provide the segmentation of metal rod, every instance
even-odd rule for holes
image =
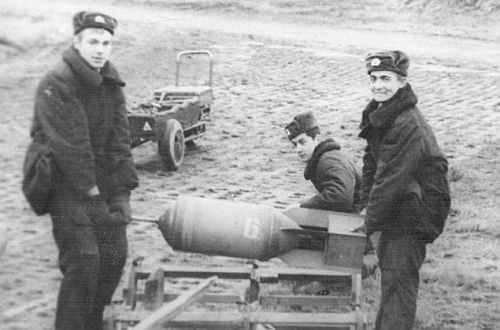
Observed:
[[[159,219],[153,218],[144,217],[140,217],[132,216],[132,221],[141,222],[145,222],[158,224],[159,223]]]

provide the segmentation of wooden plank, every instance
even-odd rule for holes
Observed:
[[[315,329],[348,328],[356,325],[356,315],[354,312],[348,313],[299,313],[295,312],[291,313],[283,312],[251,312],[248,316],[248,321],[253,325],[260,323],[263,324],[270,324],[277,328],[292,329],[297,328],[301,329],[308,328]],[[231,311],[229,312],[183,312],[168,322],[168,327],[189,328],[210,328],[217,329],[240,328],[245,320],[245,315],[240,312]],[[128,312],[117,316],[114,323],[135,323],[139,321],[147,315],[145,312]],[[160,322],[159,326],[166,328],[166,324]]]
[[[163,304],[164,298],[163,299],[164,285],[164,273],[160,268],[158,270],[151,274],[149,278],[145,283],[144,298],[143,302],[146,310],[156,310],[160,308]]]
[[[124,296],[126,304],[130,306],[133,310],[135,308],[136,300],[135,300],[137,288],[137,276],[136,269],[137,271],[137,266],[133,265],[129,268],[128,273],[125,277],[127,278],[128,282],[127,287],[124,291]]]
[[[354,313],[287,313],[265,312],[251,312],[248,316],[250,324],[254,325],[258,323],[266,324],[270,324],[276,327],[280,327],[289,329],[296,328],[303,328],[307,327],[316,328],[348,327],[356,323],[356,318]],[[221,326],[219,327],[236,326],[241,325],[244,321],[244,314],[237,312],[191,312],[189,313],[182,313],[168,324],[172,327],[195,327],[202,328],[206,326],[212,327]]]
[[[330,306],[343,303],[347,304],[352,302],[352,296],[320,296],[298,295],[261,295],[259,299],[261,305],[286,306],[294,305],[309,306],[318,306],[323,305]],[[198,299],[198,302],[203,304],[207,303],[212,304],[233,304],[241,302],[241,296],[236,294],[209,293],[211,294],[205,294]],[[180,296],[180,292],[168,291],[164,293],[164,301],[168,302],[174,300]],[[144,293],[140,293],[136,295],[136,300],[140,301],[144,300]]]
[[[249,279],[250,277],[251,268],[247,267],[222,267],[210,268],[202,267],[180,266],[170,266],[168,267],[163,267],[164,275],[166,277],[181,277],[202,278],[206,278],[212,276],[218,276],[219,278],[232,279]],[[145,279],[149,277],[150,272],[146,270],[137,270],[137,279]]]
[[[211,284],[217,280],[217,276],[213,276],[203,281],[196,287],[188,291],[184,294],[180,296],[175,300],[169,303],[158,310],[140,322],[135,326],[130,329],[132,330],[144,330],[149,329],[154,326],[160,323],[164,324],[174,318],[192,303],[198,299],[202,294]]]
[[[241,296],[236,294],[211,293],[202,295],[198,300],[199,303],[212,303],[233,304],[241,301]],[[179,297],[183,293],[176,291],[165,291],[163,297],[164,302],[169,302]],[[144,293],[136,293],[136,301],[144,301]]]
[[[260,278],[257,274],[257,270],[258,266],[254,263],[251,270],[250,277],[250,284],[248,288],[246,289],[245,294],[245,301],[250,304],[258,300],[259,295],[260,291]],[[250,327],[246,326],[245,325],[245,329]]]
[[[256,271],[261,283],[274,283],[278,280],[312,280],[323,281],[346,280],[350,282],[351,274],[348,272],[324,269],[290,268],[281,268],[265,269],[261,268]],[[171,266],[167,267],[163,267],[164,277],[179,277],[206,278],[212,276],[217,276],[226,279],[250,279],[252,270],[250,267],[216,267],[212,268],[184,266]],[[151,273],[144,269],[136,269],[136,275],[137,279],[147,279]]]
[[[356,274],[358,275],[352,276],[356,278],[354,297],[356,318],[357,318],[356,330],[366,330],[366,314],[361,311],[361,301],[362,279],[362,275],[360,274]]]
[[[337,279],[342,280],[350,280],[351,274],[346,272],[340,271],[321,269],[294,268],[293,268],[283,268],[279,269],[273,269],[278,275],[279,280],[303,280],[332,281]],[[266,270],[261,270],[263,274]],[[260,275],[264,277],[264,274]]]
[[[360,307],[357,307],[355,311],[356,315],[357,322],[356,325],[355,330],[366,330],[367,321],[366,314],[361,311]]]
[[[298,295],[293,296],[289,295],[262,295],[259,300],[261,305],[284,306],[323,306],[332,307],[337,306],[340,304],[347,304],[353,301],[350,296],[320,296]]]
[[[352,276],[353,280],[352,286],[352,290],[354,294],[354,299],[356,307],[357,306],[361,306],[361,301],[362,281],[362,276],[359,272],[358,274]]]

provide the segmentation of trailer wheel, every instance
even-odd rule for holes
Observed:
[[[183,161],[185,149],[184,136],[183,130],[181,124],[175,119],[169,119],[164,127],[162,135],[158,143],[158,147],[161,158],[164,166],[167,171],[172,171],[177,170]]]

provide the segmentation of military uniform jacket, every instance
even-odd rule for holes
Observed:
[[[408,83],[396,93],[393,98],[381,105],[373,99],[363,112],[360,136],[368,141],[363,160],[361,201],[366,207],[365,223],[368,233],[378,230],[383,231],[418,233],[421,239],[431,242],[441,233],[450,205],[450,198],[447,177],[448,164],[436,141],[435,137],[430,127],[416,106],[417,98]]]
[[[125,98],[121,88],[125,85],[112,64],[107,62],[100,72],[95,71],[83,60],[75,49],[71,47],[63,52],[62,61],[42,79],[36,92],[34,116],[31,132],[33,140],[31,148],[39,144],[47,145],[52,154],[57,169],[58,185],[64,185],[71,188],[75,193],[85,195],[96,184],[102,193],[119,190],[136,188],[138,181],[131,153],[129,127],[126,115]]]
[[[307,208],[329,210],[341,212],[355,212],[358,199],[358,192],[361,180],[355,165],[349,157],[341,151],[341,146],[332,139],[328,139],[323,141],[316,147],[310,160],[308,162],[304,174],[306,180],[311,180],[315,187],[318,193],[301,204],[301,207]]]

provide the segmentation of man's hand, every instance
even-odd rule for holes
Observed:
[[[93,186],[88,192],[87,195],[91,197],[97,196],[101,193],[100,192],[97,186]]]
[[[367,231],[366,228],[365,224],[363,224],[360,226],[355,228],[350,232],[358,233],[362,233],[366,234]]]
[[[131,219],[130,195],[130,191],[124,191],[112,196],[109,201],[110,223],[115,224],[126,224],[130,223]]]
[[[375,251],[371,251],[363,256],[362,278],[366,278],[369,276],[374,274],[379,264],[379,261]]]
[[[102,196],[98,195],[88,196],[87,205],[87,214],[91,222],[97,225],[105,223],[109,221],[110,215],[108,211],[108,207]]]

